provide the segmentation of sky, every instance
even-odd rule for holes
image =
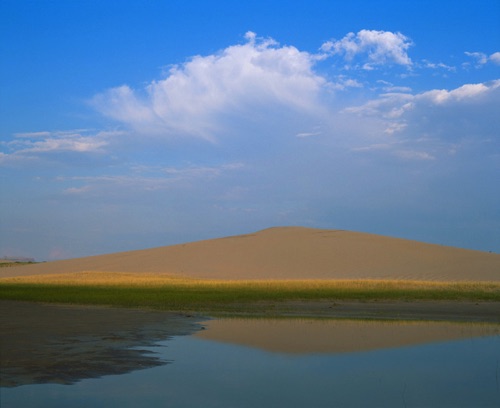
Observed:
[[[499,0],[469,1],[360,1],[211,1],[1,0],[0,11],[0,256],[23,256],[45,261],[132,250],[253,232],[267,227],[292,225],[366,232],[485,251],[500,252],[500,4]]]

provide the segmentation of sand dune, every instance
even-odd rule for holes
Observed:
[[[399,279],[449,281],[500,281],[500,255],[496,254],[437,245],[364,233],[338,230],[327,230],[297,227],[277,227],[250,234],[195,242],[151,249],[125,252],[0,269],[0,277],[10,277],[28,275],[53,274],[93,271],[171,274],[199,278],[240,280],[253,279]]]

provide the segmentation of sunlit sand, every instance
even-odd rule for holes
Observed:
[[[462,249],[364,233],[335,230],[327,230],[297,227],[279,227],[248,234],[143,250],[125,252],[0,269],[0,277],[89,272],[118,272],[146,276],[162,274],[172,277],[231,280],[304,279],[367,279],[445,281],[500,281],[500,254]]]

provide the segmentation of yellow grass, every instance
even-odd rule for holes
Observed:
[[[164,274],[145,274],[89,271],[76,273],[23,276],[0,279],[1,284],[41,284],[46,285],[99,286],[136,287],[159,287],[166,286],[175,287],[235,289],[243,287],[278,291],[303,290],[323,290],[333,289],[345,291],[367,290],[386,291],[403,291],[407,290],[416,291],[434,291],[453,290],[459,292],[467,292],[479,290],[484,293],[500,293],[500,282],[453,282],[409,280],[387,280],[365,279],[342,280],[322,279],[245,280],[234,281],[217,279],[200,279]]]
[[[165,284],[194,282],[194,279],[177,277],[172,275],[164,274],[141,274],[129,273],[107,272],[82,272],[62,274],[54,274],[38,275],[22,276],[0,279],[0,283],[14,283],[37,284],[66,285],[84,285],[107,286],[160,286]]]

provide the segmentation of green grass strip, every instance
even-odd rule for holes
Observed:
[[[425,284],[397,282],[354,282],[350,284],[345,283],[310,284],[292,281],[283,283],[275,282],[267,283],[263,282],[251,283],[228,282],[215,285],[201,282],[147,286],[135,285],[128,286],[107,285],[8,283],[0,283],[0,299],[79,304],[87,304],[129,307],[140,307],[164,310],[218,311],[253,308],[260,303],[266,303],[290,301],[330,301],[343,300],[370,301],[379,300],[422,301],[500,301],[500,283],[457,283]]]

